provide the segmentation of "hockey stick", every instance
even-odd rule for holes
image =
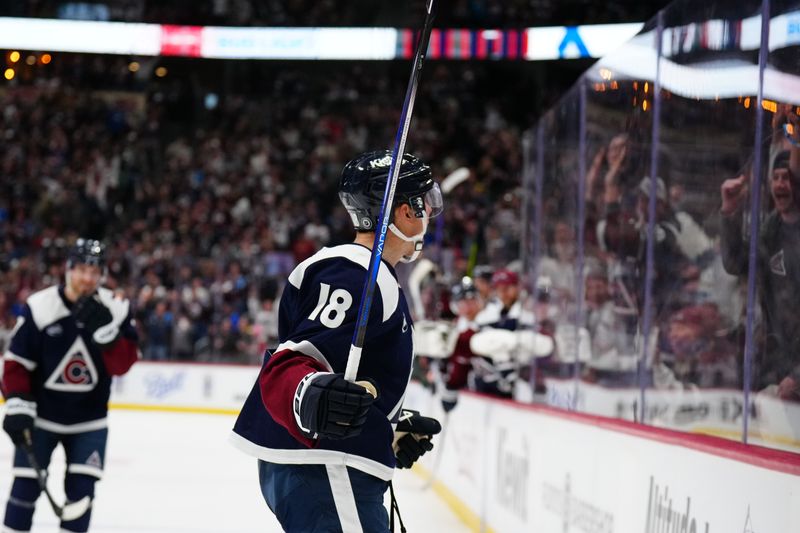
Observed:
[[[404,152],[418,85],[424,58],[427,51],[434,15],[434,0],[428,0],[426,18],[416,51],[411,74],[405,97],[394,147],[390,169],[379,217],[380,224],[376,232],[357,319],[357,323],[349,353],[344,377],[349,381],[355,381],[361,357],[368,319],[387,232],[390,222],[394,196]],[[373,395],[377,397],[377,391],[369,390]]]
[[[440,186],[442,194],[446,196],[470,177],[470,170],[466,167],[462,166],[454,170],[443,179]]]
[[[63,521],[70,521],[78,519],[87,512],[91,504],[91,498],[87,496],[75,502],[69,503],[65,503],[63,507],[56,503],[47,486],[47,472],[41,469],[34,453],[31,432],[25,429],[24,436],[24,441],[21,446],[26,455],[31,467],[35,470],[39,487],[45,494],[55,514]]]

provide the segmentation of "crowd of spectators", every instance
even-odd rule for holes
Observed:
[[[773,125],[764,138],[764,169],[752,169],[752,131],[747,110],[735,101],[716,106],[694,103],[706,112],[681,121],[681,136],[670,137],[669,124],[677,118],[665,112],[664,141],[658,148],[659,176],[650,177],[650,123],[641,121],[643,113],[631,112],[624,132],[608,128],[613,122],[600,113],[605,101],[593,96],[589,129],[601,133],[588,141],[583,203],[585,219],[578,218],[577,163],[570,150],[576,146],[570,131],[551,121],[545,154],[543,240],[538,266],[539,280],[547,282],[551,317],[557,325],[578,323],[590,341],[584,353],[579,353],[581,377],[611,387],[644,386],[660,389],[740,389],[745,380],[746,297],[750,239],[746,224],[753,215],[764,218],[757,248],[756,299],[752,316],[754,346],[750,383],[753,388],[794,402],[800,398],[800,362],[795,355],[800,341],[800,312],[797,308],[798,280],[797,259],[800,213],[800,130],[796,107],[780,104],[768,115]],[[742,141],[730,136],[708,137],[709,132],[720,131],[714,120],[724,115],[726,124],[742,121],[741,130],[749,135]],[[750,214],[750,191],[759,172],[764,172],[763,212]],[[562,117],[578,97],[573,91],[551,112],[552,117]],[[570,343],[556,334],[556,347]],[[563,359],[570,362],[576,355],[567,349]],[[681,162],[692,153],[692,165]],[[648,245],[652,245],[652,260],[648,260]],[[583,231],[583,243],[578,242],[579,229]],[[651,195],[654,216],[650,225]]]
[[[78,235],[102,238],[109,244],[109,284],[125,291],[134,301],[147,358],[255,363],[276,338],[275,304],[286,276],[296,264],[323,246],[349,241],[353,231],[335,193],[341,165],[358,152],[392,145],[407,74],[406,64],[369,63],[248,63],[225,71],[227,91],[207,84],[215,63],[191,64],[191,75],[156,79],[142,74],[155,64],[132,70],[129,58],[61,54],[46,70],[28,69],[0,91],[0,345],[13,326],[14,317],[29,293],[62,278],[65,246]],[[541,254],[536,285],[548,294],[549,320],[565,355],[571,325],[579,321],[591,343],[583,377],[612,385],[631,385],[640,379],[637,366],[644,341],[650,344],[649,384],[659,387],[740,387],[744,294],[741,245],[734,261],[721,243],[720,185],[726,174],[722,144],[710,143],[713,162],[694,166],[696,172],[718,172],[712,180],[676,179],[665,157],[659,178],[647,176],[649,148],[641,138],[648,125],[634,123],[622,133],[588,124],[603,134],[592,140],[584,186],[583,283],[579,291],[575,164],[569,138],[548,138]],[[469,181],[448,194],[443,244],[429,247],[449,280],[457,279],[479,263],[502,268],[520,259],[521,132],[533,123],[537,105],[548,105],[541,86],[519,81],[521,65],[432,63],[424,75],[408,149],[431,163],[439,180],[460,166],[470,169]],[[794,396],[800,377],[790,356],[778,364],[757,360],[756,387],[784,384]],[[647,238],[654,241],[652,281],[653,338],[643,340]],[[786,333],[800,328],[775,316],[784,295],[777,295],[765,310],[767,324],[758,330],[760,347],[776,343],[770,323]],[[781,108],[772,137],[771,166],[782,152],[797,151],[778,127],[792,110]],[[655,196],[655,224],[650,237],[647,223],[651,195]],[[570,110],[569,96],[558,108]],[[761,270],[773,267],[766,257]]]
[[[269,82],[262,82],[260,96],[230,94],[213,110],[203,108],[192,122],[172,114],[163,89],[134,90],[122,83],[117,90],[94,91],[77,88],[54,74],[3,88],[0,92],[0,267],[0,313],[7,333],[16,313],[30,292],[62,279],[65,246],[78,235],[101,238],[109,245],[109,285],[124,290],[134,302],[146,358],[258,362],[264,347],[273,345],[276,333],[275,300],[291,268],[321,247],[352,240],[352,227],[335,193],[342,164],[358,152],[392,145],[407,70],[378,65],[339,64],[326,67],[301,65],[276,68]],[[448,198],[446,238],[440,254],[451,270],[464,271],[470,259],[501,265],[518,256],[517,195],[511,194],[519,184],[521,116],[507,115],[490,90],[490,74],[476,67],[460,68],[432,65],[420,92],[408,149],[431,163],[439,178],[462,165],[471,170],[471,178]]]
[[[320,247],[350,241],[353,231],[335,193],[342,163],[361,151],[392,144],[407,70],[399,66],[370,64],[288,64],[265,66],[248,92],[232,92],[210,107],[194,99],[183,101],[171,83],[136,79],[120,58],[64,56],[46,74],[24,78],[0,91],[0,269],[0,344],[7,337],[24,300],[31,292],[62,279],[65,246],[79,234],[104,239],[109,246],[109,284],[126,292],[134,301],[146,359],[255,363],[277,336],[276,302],[288,272]],[[679,182],[646,176],[645,148],[630,130],[601,142],[586,171],[583,312],[577,316],[577,227],[568,170],[574,160],[555,149],[547,156],[557,164],[546,175],[543,247],[535,286],[547,295],[547,319],[566,358],[571,324],[582,319],[591,354],[582,371],[585,378],[612,385],[630,385],[639,379],[636,366],[641,351],[648,208],[651,191],[656,196],[655,257],[652,298],[654,313],[650,380],[654,386],[739,387],[742,377],[737,359],[742,351],[744,301],[741,268],[725,267],[719,244],[719,185],[702,190],[700,206],[713,216],[689,208]],[[479,65],[432,64],[422,85],[408,149],[430,162],[439,180],[458,167],[468,167],[471,177],[447,196],[442,247],[428,247],[450,281],[479,264],[500,268],[520,259],[521,132],[532,123],[533,104],[503,96],[520,88],[503,82],[503,72]],[[792,365],[768,365],[756,377],[758,386],[778,385]],[[793,145],[775,145],[773,156]],[[181,104],[189,113],[174,112]]]
[[[32,75],[0,90],[0,133],[0,345],[7,336],[27,295],[62,278],[65,246],[79,234],[104,239],[109,246],[109,284],[126,292],[134,301],[146,359],[257,363],[265,347],[274,345],[277,333],[276,301],[290,269],[321,247],[351,240],[353,231],[335,193],[342,163],[362,151],[392,144],[406,73],[405,65],[351,64],[287,64],[264,66],[247,91],[227,93],[214,107],[180,95],[187,91],[169,81],[152,82],[132,76],[125,59],[64,55],[44,74]],[[744,297],[740,246],[737,267],[720,249],[719,184],[708,187],[673,180],[647,177],[646,148],[633,130],[601,139],[586,169],[583,284],[580,317],[577,304],[577,226],[570,170],[575,160],[557,148],[548,152],[543,239],[536,287],[548,296],[546,317],[565,358],[572,332],[567,326],[580,320],[590,342],[583,377],[611,385],[631,385],[640,378],[636,367],[642,348],[648,207],[651,193],[656,195],[652,305],[654,314],[649,381],[656,387],[740,387]],[[408,149],[431,163],[439,180],[460,166],[470,169],[470,178],[448,195],[443,245],[428,247],[450,281],[479,264],[502,268],[520,258],[521,132],[532,123],[533,104],[517,97],[520,90],[490,66],[432,64],[421,87]],[[790,358],[780,364],[760,363],[755,381],[758,388],[798,380]],[[776,129],[771,159],[794,146]],[[764,345],[775,342],[768,328],[759,330]],[[694,206],[685,200],[687,186],[695,188]]]

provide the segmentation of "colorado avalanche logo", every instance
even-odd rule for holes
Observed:
[[[45,385],[49,389],[68,392],[84,392],[92,390],[98,382],[98,374],[85,343],[82,338],[78,336],[57,367],[48,379]]]
[[[67,364],[63,376],[64,381],[73,384],[86,384],[91,382],[91,376],[84,358],[80,354],[76,354]]]

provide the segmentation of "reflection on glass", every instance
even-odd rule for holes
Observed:
[[[762,45],[760,1],[703,5],[688,1],[676,2],[663,12],[662,56],[658,58],[656,23],[650,22],[640,34],[590,69],[579,82],[587,88],[585,175],[581,176],[577,136],[552,135],[551,153],[540,154],[545,168],[543,254],[538,263],[537,294],[548,294],[537,315],[551,330],[558,353],[570,353],[556,365],[540,364],[550,404],[635,420],[641,400],[639,386],[645,386],[643,423],[739,439],[748,416],[750,442],[800,451],[800,193],[800,85],[797,28],[800,17],[800,2],[774,2],[769,28],[769,58],[764,66],[763,105],[759,106],[759,50]],[[743,363],[748,308],[752,313],[754,352],[750,406],[745,406],[746,369]],[[585,254],[581,323],[577,323],[576,258],[582,245]],[[576,96],[574,89],[552,112],[554,117],[575,116]],[[563,363],[580,360],[581,385],[576,392]],[[578,220],[576,180],[584,179],[585,216]],[[657,97],[661,105],[657,145],[652,145],[653,111]],[[653,322],[645,340],[643,320],[647,299]],[[755,242],[756,269],[749,272],[750,243]],[[753,210],[753,190],[761,186],[761,203]],[[652,290],[645,296],[645,273],[652,272]],[[657,159],[657,175],[651,176],[651,151]],[[758,234],[752,242],[750,224],[760,222]],[[763,115],[763,138],[758,138],[758,114]],[[755,296],[748,302],[748,281],[755,284]],[[654,258],[647,262],[646,245],[653,245]],[[578,228],[584,229],[584,242],[577,242]],[[648,209],[651,198],[656,202],[652,219]],[[659,94],[654,82],[659,63]]]

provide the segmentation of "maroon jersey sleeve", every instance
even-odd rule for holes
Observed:
[[[474,355],[470,348],[470,340],[476,331],[469,329],[459,334],[453,354],[449,357],[449,370],[446,382],[447,389],[454,390],[458,390],[464,388],[467,383],[467,379],[471,366],[471,360]]]
[[[136,342],[128,338],[122,337],[115,342],[107,349],[102,352],[104,362],[107,372],[112,376],[120,376],[126,373],[138,359],[138,351]]]
[[[9,360],[4,361],[4,368],[1,391],[6,398],[12,395],[30,394],[32,391],[30,373],[22,365],[15,361]]]
[[[328,371],[323,364],[313,358],[291,350],[283,350],[272,355],[266,365],[262,368],[259,379],[262,401],[266,409],[275,421],[287,429],[292,436],[309,447],[314,447],[314,441],[306,437],[300,430],[295,420],[293,406],[294,396],[300,382],[305,376],[311,373]]]

